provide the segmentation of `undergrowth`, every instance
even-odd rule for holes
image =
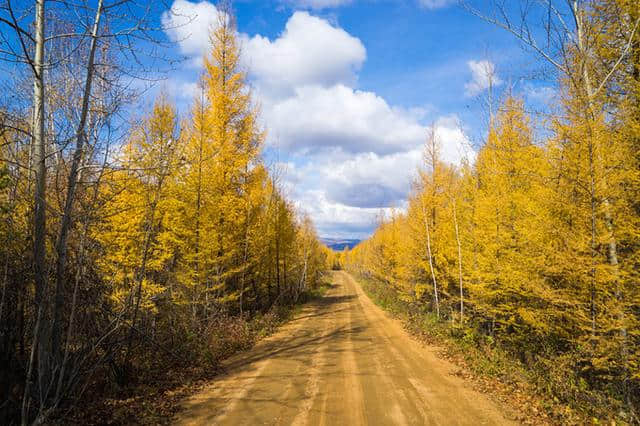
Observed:
[[[170,424],[173,415],[177,412],[181,399],[195,392],[219,373],[222,361],[237,353],[251,349],[257,342],[276,332],[278,328],[291,319],[304,305],[322,296],[329,287],[325,282],[301,294],[296,304],[275,305],[265,313],[256,313],[251,316],[239,316],[221,315],[211,320],[204,334],[208,339],[193,339],[196,346],[184,352],[179,348],[174,348],[174,352],[190,353],[182,361],[167,357],[160,351],[149,351],[144,359],[138,364],[140,368],[135,372],[136,380],[132,381],[126,386],[114,386],[107,371],[98,374],[90,389],[82,395],[82,399],[71,404],[67,410],[61,409],[51,422],[55,424],[71,424],[82,425],[105,424],[114,425],[147,424]]]

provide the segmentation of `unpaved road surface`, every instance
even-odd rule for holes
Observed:
[[[345,272],[334,272],[331,288],[324,297],[308,305],[276,334],[262,341],[251,350],[229,360],[225,365],[227,372],[202,391],[186,401],[176,420],[176,424],[193,425],[410,425],[436,424],[445,425],[478,425],[511,424],[499,406],[483,395],[472,390],[472,385],[452,375],[455,367],[435,355],[434,350],[411,339],[398,322],[372,303],[352,277]]]

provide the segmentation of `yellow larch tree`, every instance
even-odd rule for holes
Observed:
[[[257,126],[257,111],[252,101],[239,60],[239,49],[234,21],[231,15],[220,12],[218,20],[210,35],[211,51],[204,59],[205,71],[202,77],[200,94],[192,110],[192,124],[187,131],[185,153],[185,175],[176,188],[179,207],[177,214],[181,228],[176,230],[180,235],[183,255],[180,260],[180,279],[189,290],[194,314],[198,311],[209,314],[214,305],[235,302],[240,298],[247,280],[249,230],[256,205],[262,202],[260,196],[251,193],[262,191],[261,182],[264,177],[259,155],[264,136]]]
[[[104,219],[95,230],[95,237],[102,245],[105,254],[97,261],[102,273],[109,278],[112,288],[111,299],[122,308],[133,308],[134,323],[139,310],[149,311],[154,309],[154,298],[165,290],[166,281],[163,272],[173,253],[165,249],[163,233],[167,232],[163,220],[170,200],[168,188],[171,177],[177,172],[180,152],[180,137],[177,130],[177,120],[175,109],[164,97],[160,97],[156,102],[150,115],[137,126],[123,149],[119,169],[109,175],[104,196],[110,199],[103,213]]]

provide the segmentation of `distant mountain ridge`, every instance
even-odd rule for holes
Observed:
[[[331,249],[335,251],[342,251],[346,246],[350,249],[356,246],[361,240],[357,239],[345,239],[333,238],[321,237],[320,240],[321,242]]]

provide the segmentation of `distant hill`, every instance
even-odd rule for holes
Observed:
[[[323,243],[328,247],[335,251],[342,251],[346,246],[350,249],[356,246],[361,240],[357,239],[349,239],[327,238],[321,237],[320,239],[322,243]]]

